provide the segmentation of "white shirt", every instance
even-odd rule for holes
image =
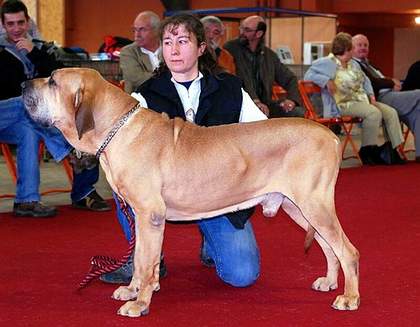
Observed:
[[[193,120],[189,119],[190,114],[187,114],[191,108],[194,113],[193,117],[195,117],[198,109],[200,96],[201,92],[201,84],[200,80],[204,77],[200,71],[198,77],[193,81],[188,89],[185,86],[175,81],[172,77],[171,80],[174,84],[182,103],[187,119],[191,121]],[[263,120],[268,119],[262,111],[258,109],[258,108],[252,100],[248,93],[241,88],[242,94],[242,103],[240,115],[239,122],[249,122]],[[139,101],[141,106],[148,109],[147,100],[139,93],[132,92],[134,93],[130,94]]]
[[[148,55],[150,61],[154,70],[159,66],[160,62],[160,53],[161,49],[160,47],[155,51],[154,52],[141,47],[141,51],[147,55]]]

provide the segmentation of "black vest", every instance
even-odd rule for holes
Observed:
[[[241,81],[235,76],[223,73],[216,78],[210,75],[205,75],[201,80],[201,91],[199,105],[195,119],[195,124],[203,126],[212,126],[224,124],[237,123],[239,120],[242,104],[242,100]],[[168,114],[170,118],[179,117],[186,120],[184,109],[176,89],[171,79],[171,75],[168,71],[161,75],[150,78],[134,91],[140,93],[145,98],[150,109],[160,113],[164,112]],[[243,228],[245,223],[253,213],[254,208],[252,208],[232,213],[226,214],[233,226],[239,229]]]

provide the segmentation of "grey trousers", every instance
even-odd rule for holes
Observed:
[[[402,122],[407,125],[414,135],[416,152],[416,157],[420,157],[420,90],[414,90],[410,91],[404,91],[400,92],[392,91],[380,94],[378,98],[382,102],[387,104],[392,107],[396,109],[399,115]]]
[[[403,137],[400,122],[397,111],[391,107],[377,101],[376,106],[362,102],[355,102],[355,103],[347,107],[340,108],[342,115],[356,116],[363,118],[362,127],[362,140],[361,142],[362,146],[373,145],[377,145],[378,141],[379,129],[383,120],[384,130],[384,137],[391,142],[393,148],[395,148],[403,142]]]

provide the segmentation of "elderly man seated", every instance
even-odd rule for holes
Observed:
[[[372,84],[376,96],[379,101],[388,105],[397,110],[401,121],[405,123],[413,133],[415,137],[416,161],[420,163],[420,90],[401,91],[401,85],[400,81],[394,78],[390,78],[385,76],[368,61],[369,49],[369,41],[367,37],[361,34],[353,36],[353,58],[360,66],[364,72],[369,78]]]

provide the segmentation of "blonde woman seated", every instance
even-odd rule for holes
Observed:
[[[404,163],[396,149],[403,141],[400,123],[397,111],[389,106],[376,101],[371,83],[358,64],[352,61],[352,36],[346,33],[338,33],[332,43],[332,53],[326,57],[316,60],[305,74],[304,79],[312,81],[321,87],[321,92],[325,117],[331,117],[345,115],[363,118],[362,127],[362,145],[359,153],[363,163],[371,165],[378,164]],[[384,126],[384,134],[385,140],[390,140],[381,147],[377,146],[381,122]]]

